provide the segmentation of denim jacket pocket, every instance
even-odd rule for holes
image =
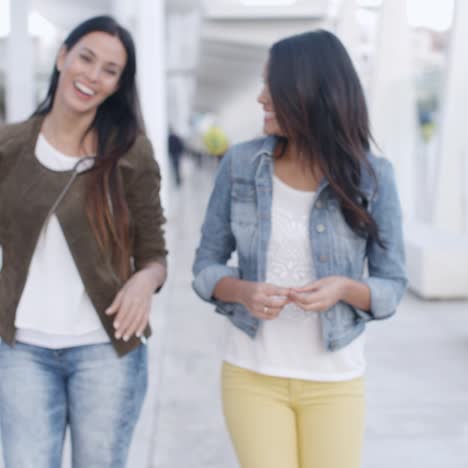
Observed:
[[[238,201],[248,202],[255,201],[256,197],[256,193],[255,184],[253,180],[243,179],[245,178],[234,177],[232,183],[232,199]]]
[[[256,197],[256,190],[253,181],[237,178],[233,179],[231,203],[231,219],[233,226],[252,226],[257,224]]]

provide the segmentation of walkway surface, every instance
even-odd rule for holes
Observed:
[[[150,387],[130,455],[129,468],[238,468],[224,425],[220,406],[219,377],[225,327],[225,320],[213,312],[210,306],[200,301],[191,290],[191,266],[208,193],[212,184],[212,170],[206,168],[199,170],[186,163],[185,168],[186,181],[181,191],[170,190],[167,200],[170,278],[162,294],[156,297],[153,316],[154,336],[150,342]],[[467,468],[468,461],[468,302],[423,302],[408,293],[395,318],[369,325],[367,343],[368,369],[367,377],[368,407],[365,453],[363,468]],[[66,445],[63,468],[69,468],[69,449]]]

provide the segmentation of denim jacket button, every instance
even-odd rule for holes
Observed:
[[[322,224],[320,224],[316,226],[316,228],[317,232],[322,233],[326,230],[325,226]]]
[[[319,200],[315,203],[315,207],[319,209],[323,207],[323,203]]]

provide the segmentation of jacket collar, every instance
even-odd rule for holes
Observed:
[[[264,138],[261,146],[257,152],[256,151],[255,158],[256,158],[264,156],[270,158],[272,158],[274,150],[278,142],[278,137],[277,137],[273,135],[270,135]]]
[[[376,187],[374,178],[367,164],[363,161],[361,161],[361,181],[360,185],[362,191],[366,196],[369,201],[373,197]],[[260,158],[264,157],[272,160],[274,150],[278,142],[278,136],[270,135],[265,137],[261,146],[255,155],[255,158]],[[329,181],[324,177],[319,184],[317,191],[317,196],[329,185]],[[372,153],[368,153],[366,157],[368,162]]]

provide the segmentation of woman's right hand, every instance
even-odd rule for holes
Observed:
[[[249,312],[256,317],[263,320],[271,320],[276,318],[284,307],[290,302],[288,296],[290,289],[277,286],[267,283],[263,283],[247,281],[242,281],[239,293],[239,302],[246,307]]]

